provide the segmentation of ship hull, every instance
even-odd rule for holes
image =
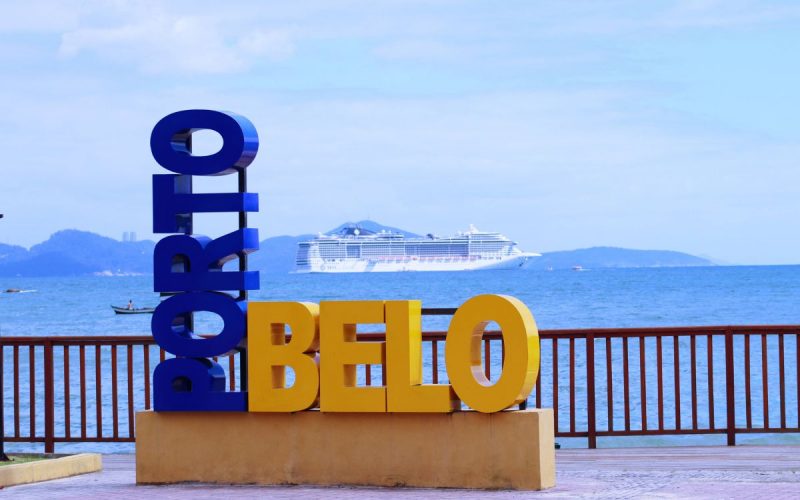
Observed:
[[[534,256],[530,255],[512,255],[503,257],[450,259],[413,259],[415,258],[370,260],[364,259],[338,259],[334,260],[312,259],[308,266],[298,266],[296,273],[352,273],[375,272],[432,272],[518,269],[522,267]]]

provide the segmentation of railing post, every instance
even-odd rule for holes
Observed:
[[[4,412],[4,403],[5,399],[4,390],[4,371],[5,367],[4,356],[5,349],[4,348],[4,344],[0,341],[0,461],[10,461],[10,460],[5,453],[4,448],[5,433],[4,420],[5,419]]]
[[[595,396],[595,370],[594,347],[594,334],[589,333],[586,339],[586,353],[587,359],[586,363],[587,381],[587,400],[588,440],[588,447],[592,449],[596,448],[596,419]]]
[[[52,341],[47,340],[44,345],[44,383],[45,399],[44,403],[45,407],[45,453],[54,453],[54,420],[55,416],[54,391],[54,373],[53,348]]]
[[[725,333],[725,355],[726,377],[726,386],[727,444],[729,446],[735,446],[736,442],[735,413],[735,399],[734,376],[733,332],[731,328],[726,328]]]

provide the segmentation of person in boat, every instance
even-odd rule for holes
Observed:
[[[133,310],[134,308],[134,304],[133,306],[132,298],[127,305],[127,310]]]

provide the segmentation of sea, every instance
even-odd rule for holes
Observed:
[[[560,270],[512,270],[460,272],[332,274],[261,274],[261,289],[250,293],[250,301],[294,301],[420,299],[424,307],[455,308],[472,296],[486,293],[512,295],[523,301],[533,313],[539,329],[725,325],[800,325],[800,266],[715,266],[711,267]],[[152,276],[85,276],[34,278],[0,278],[0,290],[19,288],[23,293],[0,293],[0,336],[139,335],[150,333],[150,315],[115,315],[110,306],[125,306],[131,299],[136,307],[156,306],[160,298],[153,291]],[[705,436],[602,438],[599,446],[632,446],[673,444],[723,444],[724,435]],[[797,434],[739,436],[740,443],[783,442],[800,443]],[[214,314],[202,313],[195,319],[198,332],[218,332],[222,324]],[[447,330],[449,317],[424,317],[424,330]],[[126,444],[80,445],[103,451],[130,451],[132,445]],[[797,380],[797,365],[789,356],[786,379]],[[789,423],[797,422],[797,406],[792,399],[786,418]],[[585,446],[585,439],[560,439],[565,446]],[[12,449],[39,449],[41,445],[13,444],[6,445]],[[586,405],[586,392],[577,392],[576,406]],[[654,406],[655,389],[648,392],[650,412]],[[794,353],[795,341],[790,337],[785,348]],[[6,368],[5,394],[12,390]],[[787,392],[796,391],[796,382],[788,381]],[[543,370],[550,354],[542,350]],[[754,419],[759,416],[760,404],[754,404]],[[8,400],[6,396],[6,430],[9,424]],[[767,398],[771,398],[777,384],[773,383]],[[58,451],[74,445],[59,445]],[[569,398],[562,394],[560,404]]]

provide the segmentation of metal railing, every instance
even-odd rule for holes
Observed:
[[[555,436],[587,438],[590,449],[596,447],[598,437],[698,434],[726,434],[728,445],[735,445],[737,434],[800,432],[800,348],[800,326],[712,326],[706,327],[540,330],[541,368],[535,388],[529,399],[529,406],[555,408]],[[1,390],[5,412],[5,441],[43,443],[46,452],[53,452],[57,442],[135,442],[134,412],[152,408],[151,378],[156,364],[167,356],[149,336],[65,337],[0,337],[5,383]],[[444,332],[424,332],[423,336],[424,380],[430,383],[447,383],[444,365]],[[483,354],[485,374],[492,380],[498,380],[502,367],[503,347],[501,333],[494,331],[484,333]],[[240,387],[238,353],[221,361],[227,372],[230,390]],[[361,384],[383,383],[383,371],[367,366],[359,367]],[[358,334],[363,341],[384,341],[383,333]]]

